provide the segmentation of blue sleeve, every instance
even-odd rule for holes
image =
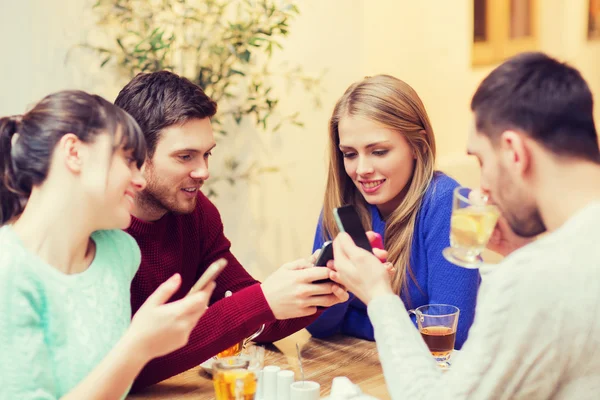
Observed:
[[[458,307],[460,311],[455,348],[460,349],[467,338],[468,331],[473,321],[474,317],[477,294],[480,282],[479,270],[473,269],[468,269],[454,265],[446,260],[442,254],[443,249],[450,246],[449,237],[453,190],[458,184],[452,180],[453,186],[447,190],[439,190],[429,200],[430,204],[423,220],[424,234],[424,240],[428,269],[428,291],[429,303],[448,304]]]
[[[327,309],[310,325],[307,328],[311,335],[318,338],[328,337],[341,332],[344,321],[350,302],[354,296],[352,294],[349,300],[343,303],[337,304]],[[321,247],[325,241],[323,233],[322,216],[321,212],[318,223],[315,235],[313,247],[313,252],[321,248]]]

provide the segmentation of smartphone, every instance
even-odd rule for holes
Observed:
[[[221,258],[214,262],[208,267],[186,295],[187,296],[202,290],[211,282],[215,280],[217,277],[224,269],[227,265],[227,259]]]
[[[325,267],[328,261],[333,259],[333,245],[331,241],[327,241],[322,246],[317,259],[314,266]],[[316,284],[323,283],[329,283],[333,282],[329,279],[322,279],[324,280],[319,280],[312,282]]]
[[[351,237],[356,245],[370,252],[373,251],[370,243],[363,226],[358,214],[352,205],[342,206],[333,210],[335,220],[340,231],[348,233]]]
[[[328,261],[333,259],[333,251],[332,242],[328,241],[323,244],[323,245],[320,251],[317,259],[315,263],[315,266],[326,266]]]

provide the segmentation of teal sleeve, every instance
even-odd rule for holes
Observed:
[[[56,391],[54,373],[51,363],[43,327],[43,319],[41,311],[43,304],[43,299],[36,289],[35,279],[25,279],[27,271],[23,271],[24,265],[19,265],[18,260],[6,254],[4,258],[0,253],[0,352],[1,356],[0,367],[0,399],[45,400],[56,399],[55,395]]]

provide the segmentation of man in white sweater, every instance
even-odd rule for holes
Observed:
[[[600,154],[593,116],[593,95],[578,71],[541,53],[528,53],[516,56],[495,69],[481,84],[472,99],[475,127],[469,138],[468,152],[480,160],[482,189],[497,204],[510,228],[521,237],[532,237],[545,231],[549,234],[511,253],[498,265],[488,266],[479,294],[475,320],[463,349],[448,372],[443,373],[437,366],[398,297],[392,293],[385,269],[375,257],[354,245],[348,235],[340,234],[334,243],[335,263],[331,278],[345,286],[367,304],[389,391],[393,399],[600,399]],[[515,240],[499,241],[508,252]]]

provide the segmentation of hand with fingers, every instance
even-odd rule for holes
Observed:
[[[373,254],[383,263],[390,276],[393,277],[396,271],[396,269],[392,263],[387,261],[388,253],[385,249],[383,243],[381,235],[377,233],[372,231],[368,231],[367,236],[371,244],[373,250]]]
[[[215,286],[214,282],[209,283],[206,287],[177,301],[167,304],[167,302],[180,286],[181,278],[179,274],[175,274],[156,289],[147,299],[134,316],[126,335],[131,336],[138,347],[141,355],[149,360],[169,353],[187,344],[191,331],[196,325],[199,319],[206,311],[210,298]]]
[[[317,307],[328,307],[346,301],[349,296],[345,289],[332,282],[322,283],[313,282],[329,278],[329,268],[316,267],[312,264],[311,259],[301,259],[283,265],[266,279],[261,285],[265,297],[273,313],[278,320],[301,317],[311,315],[317,312]]]
[[[393,294],[391,287],[391,278],[389,268],[380,260],[385,253],[381,253],[377,256],[356,246],[349,235],[346,233],[340,233],[333,242],[334,256],[334,260],[331,264],[330,279],[346,288],[354,294],[367,305],[372,300],[374,296],[381,294]]]

